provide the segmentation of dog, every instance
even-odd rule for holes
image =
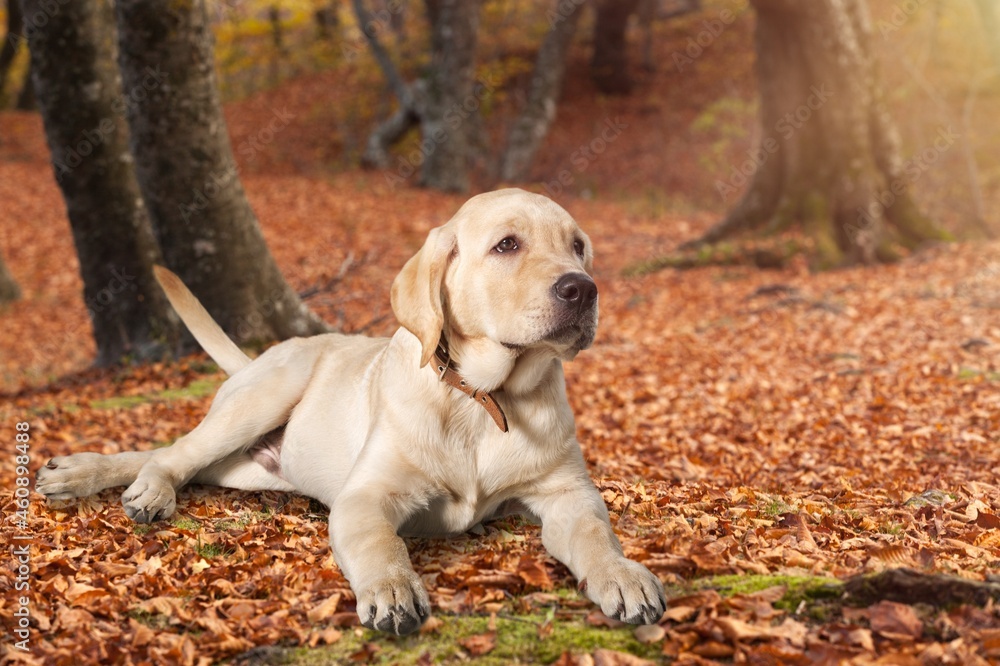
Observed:
[[[545,197],[512,188],[471,197],[445,225],[432,229],[420,250],[407,261],[391,286],[391,305],[401,326],[390,339],[330,334],[284,341],[251,360],[223,331],[175,275],[158,266],[156,276],[176,311],[203,348],[230,377],[220,388],[203,422],[168,448],[113,454],[80,453],[51,459],[37,474],[36,489],[51,499],[82,497],[110,487],[128,485],[121,498],[127,515],[138,522],[155,522],[175,512],[175,490],[191,482],[251,491],[275,490],[300,492],[330,506],[329,532],[334,558],[356,594],[358,616],[363,626],[401,635],[416,631],[431,613],[427,591],[412,567],[402,536],[445,536],[461,533],[492,516],[518,510],[540,520],[544,547],[571,570],[588,597],[609,617],[635,624],[657,622],[667,607],[662,582],[644,566],[626,558],[610,523],[607,508],[588,474],[575,433],[574,417],[567,400],[562,364],[593,344],[598,318],[598,292],[592,277],[593,250],[589,239],[565,210]]]

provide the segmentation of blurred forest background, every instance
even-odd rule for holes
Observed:
[[[780,1],[664,0],[529,2],[253,2],[247,0],[186,6],[122,4],[82,10],[64,25],[76,42],[45,40],[61,28],[46,4],[8,5],[8,32],[0,58],[0,98],[5,110],[0,143],[6,167],[23,170],[39,155],[38,95],[30,83],[29,42],[37,32],[35,72],[56,172],[67,202],[100,364],[157,357],[181,335],[150,279],[149,263],[162,260],[181,275],[232,335],[247,342],[325,330],[284,281],[263,242],[241,182],[260,177],[355,183],[354,189],[392,196],[421,186],[446,192],[473,192],[513,183],[546,193],[565,204],[574,200],[614,203],[629,215],[661,225],[667,236],[630,256],[632,271],[748,263],[774,269],[803,253],[814,270],[897,259],[929,241],[994,238],[1000,179],[994,122],[999,109],[997,3],[987,0],[924,0],[816,3],[808,10]],[[23,281],[29,301],[38,295],[37,226],[10,205],[0,247],[8,299]],[[116,285],[113,267],[137,277],[127,285],[136,297],[94,306]],[[8,366],[4,380],[9,386],[44,369]],[[182,32],[180,39],[147,48],[149,35],[166,29]],[[334,275],[322,275],[323,284],[299,285],[300,293],[330,292]],[[281,226],[286,210],[266,213],[265,225]],[[254,285],[240,270],[248,263],[260,267]],[[135,176],[113,165],[134,159]],[[24,195],[16,172],[3,180]],[[230,142],[215,129],[229,126]]]

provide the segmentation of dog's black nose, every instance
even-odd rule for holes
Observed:
[[[598,294],[597,286],[590,277],[582,273],[569,273],[561,277],[554,286],[555,296],[568,305],[581,311],[593,306]]]

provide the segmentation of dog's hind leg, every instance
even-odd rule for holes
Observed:
[[[206,417],[196,428],[169,447],[156,450],[140,470],[136,479],[122,495],[122,502],[128,516],[139,522],[152,522],[170,516],[176,507],[175,490],[196,477],[198,473],[234,454],[243,452],[268,433],[286,423],[295,405],[299,402],[312,376],[316,361],[322,352],[322,344],[315,338],[289,341],[271,349],[232,377],[221,387]]]
[[[141,468],[153,455],[154,451],[139,451],[104,455],[90,452],[79,453],[68,456],[51,458],[36,474],[36,491],[50,499],[61,500],[88,496],[114,486],[127,486],[135,481]]]
[[[296,490],[292,484],[276,475],[269,472],[247,453],[238,453],[225,458],[199,471],[190,482],[248,491],[275,490],[291,492]]]
[[[36,474],[36,491],[53,500],[64,500],[88,496],[116,486],[128,486],[135,481],[142,467],[152,456],[154,450],[111,454],[103,454],[87,452],[53,458]],[[237,453],[214,463],[196,473],[190,482],[249,491],[269,490],[292,491],[296,490],[290,483],[269,472],[246,453]]]

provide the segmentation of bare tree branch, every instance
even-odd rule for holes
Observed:
[[[395,65],[388,51],[379,40],[378,35],[380,23],[365,7],[362,0],[351,0],[361,30],[372,49],[374,55],[385,75],[390,87],[403,107],[412,108],[412,99],[409,89]]]
[[[519,180],[525,177],[535,155],[556,116],[556,103],[561,87],[568,52],[585,0],[574,2],[567,12],[560,12],[543,41],[537,56],[526,106],[511,128],[500,172],[502,180]],[[564,2],[556,1],[557,12]]]

